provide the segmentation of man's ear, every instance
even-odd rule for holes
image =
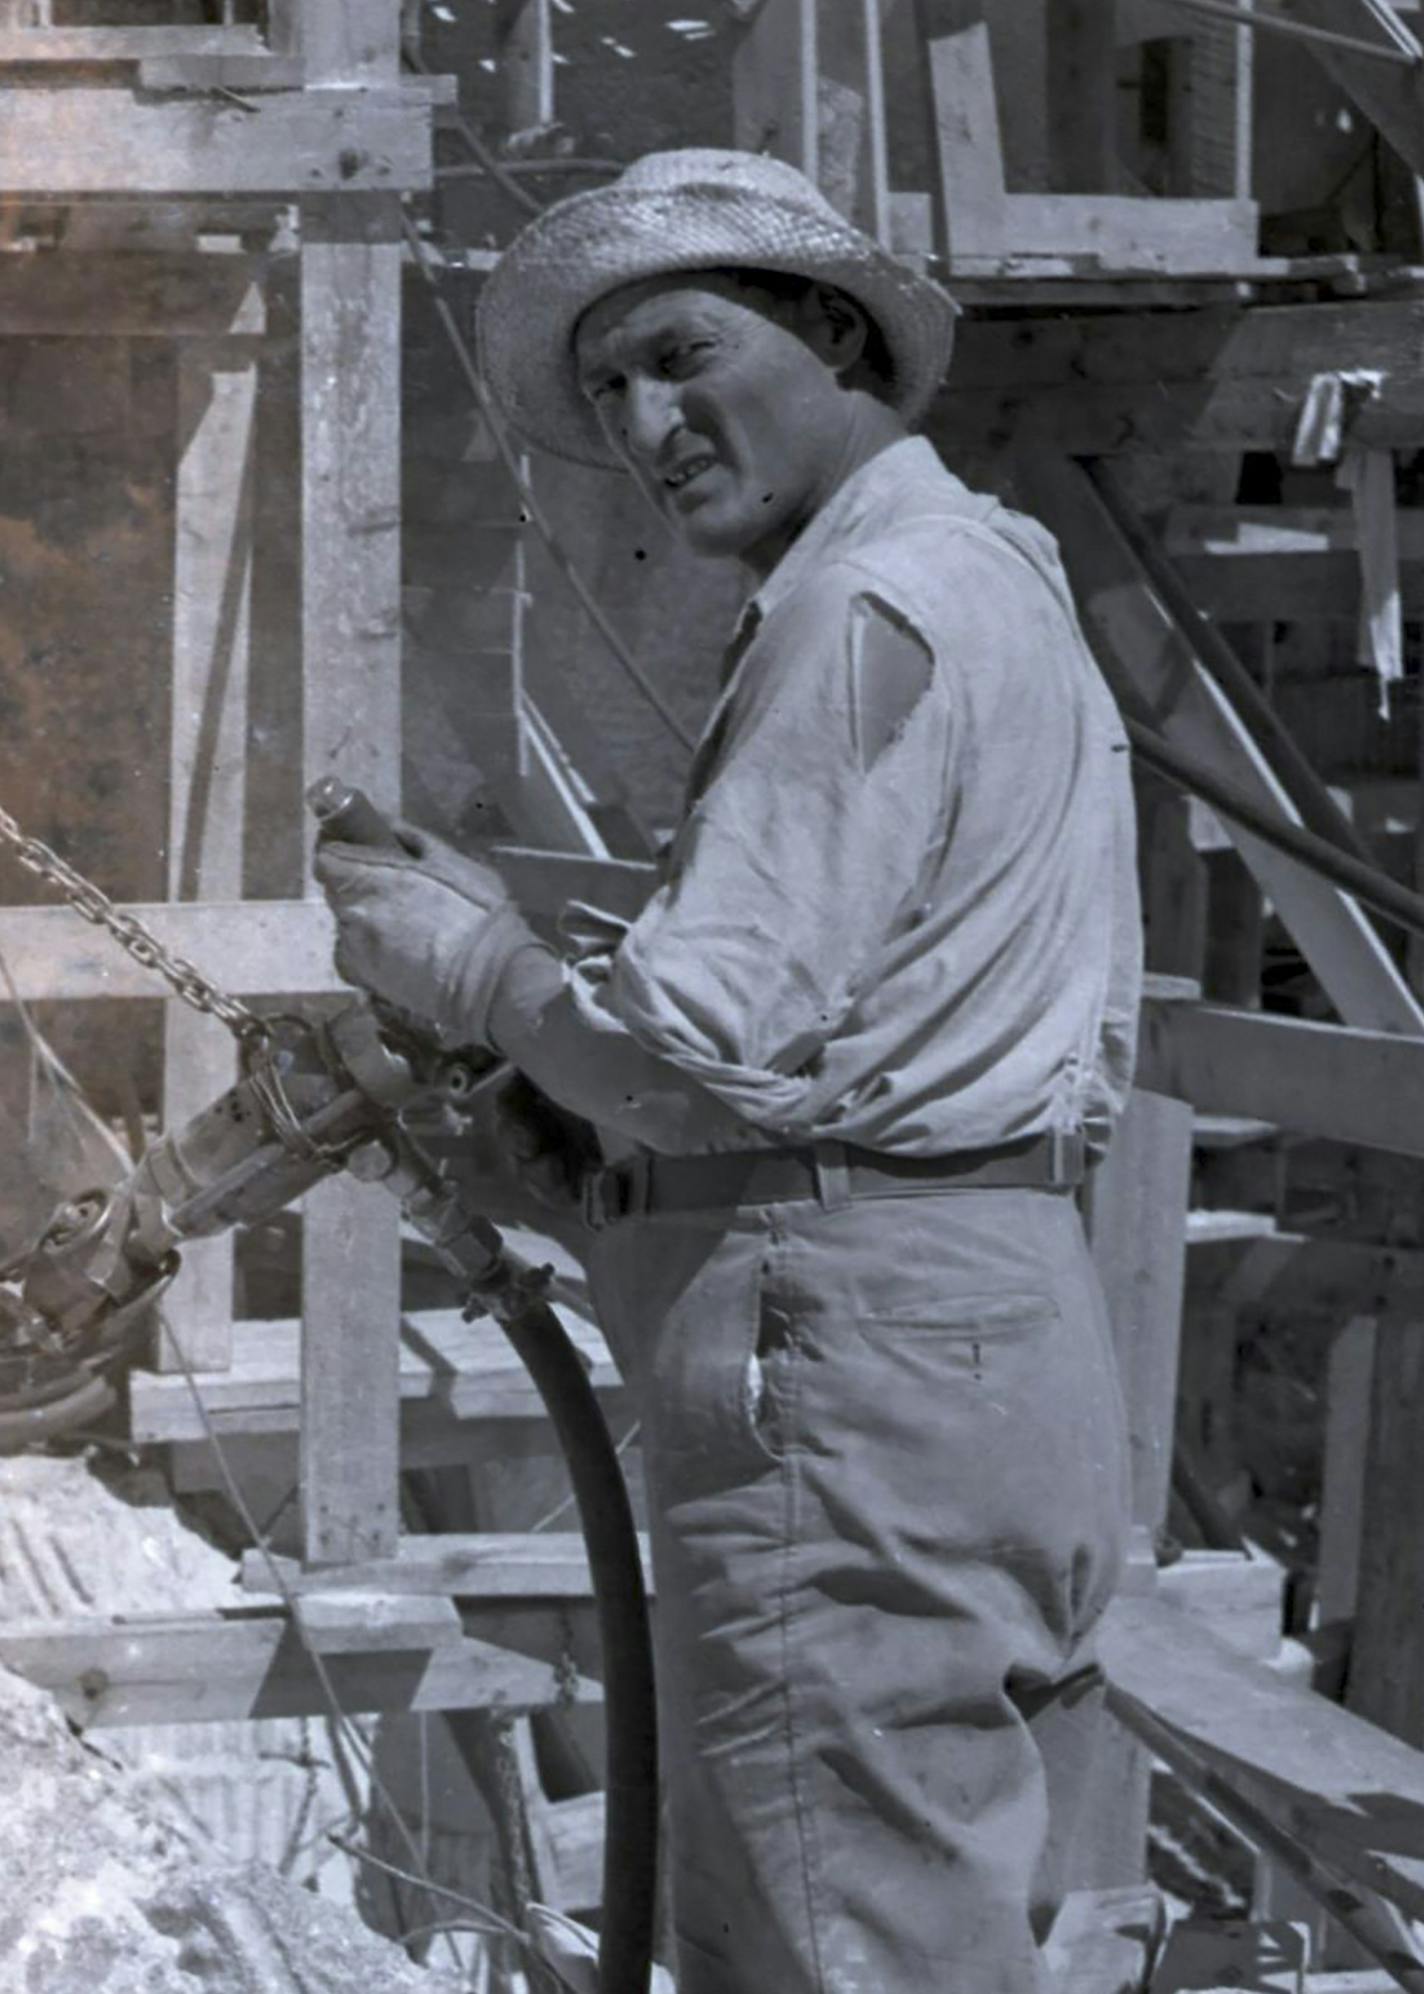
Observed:
[[[817,283],[809,287],[801,303],[801,335],[831,370],[842,376],[849,374],[864,356],[869,338],[869,326],[866,314],[856,302],[835,286]]]

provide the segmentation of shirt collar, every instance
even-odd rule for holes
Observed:
[[[744,607],[739,629],[754,612],[758,620],[770,614],[780,600],[790,593],[810,566],[832,557],[839,548],[864,538],[869,531],[883,531],[887,509],[902,507],[934,485],[942,493],[946,482],[958,486],[927,439],[909,436],[882,449],[848,477],[817,512]]]

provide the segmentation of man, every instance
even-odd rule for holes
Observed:
[[[351,977],[501,1050],[552,1099],[638,1147],[590,1184],[590,1269],[602,1322],[638,1397],[650,1489],[679,1994],[1026,1994],[1045,1985],[1040,1950],[1097,1708],[1088,1637],[1116,1582],[1126,1522],[1123,1420],[1106,1327],[1071,1192],[1107,1139],[1130,1077],[1140,976],[1126,743],[1043,532],[959,483],[909,431],[948,363],[954,309],[943,293],[853,229],[789,166],[733,152],[657,154],[536,219],[504,256],[481,301],[481,355],[490,392],[525,436],[558,455],[625,469],[667,525],[699,553],[742,562],[756,588],[738,627],[658,891],[632,928],[572,964],[533,940],[491,870],[426,841],[403,859],[338,848],[321,860]]]

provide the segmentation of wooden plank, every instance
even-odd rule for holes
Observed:
[[[1314,1622],[1321,1627],[1352,1620],[1355,1611],[1363,1529],[1366,1465],[1370,1441],[1370,1418],[1377,1324],[1373,1316],[1354,1315],[1332,1341],[1328,1362],[1325,1399],[1326,1417]]]
[[[298,1634],[283,1613],[251,1610],[238,1614],[8,1623],[0,1632],[0,1662],[56,1696],[70,1720],[85,1731],[140,1725],[326,1715],[329,1706]],[[429,1649],[327,1657],[326,1670],[341,1707],[350,1712],[412,1712],[472,1708],[526,1709],[601,1699],[599,1686],[582,1677],[570,1684],[559,1667],[468,1638]]]
[[[1186,1104],[1134,1089],[1107,1155],[1092,1176],[1085,1195],[1084,1210],[1092,1254],[1103,1289],[1126,1403],[1133,1517],[1151,1549],[1166,1524],[1186,1253],[1184,1223],[1191,1170],[1192,1114]],[[1106,1742],[1092,1775],[1093,1808],[1074,1854],[1074,1881],[1123,1885],[1143,1881],[1151,1778],[1151,1758],[1130,1739],[1116,1737]]]
[[[1357,1590],[1346,1694],[1348,1707],[1413,1745],[1424,1747],[1424,1477],[1419,1473],[1419,1435],[1424,1406],[1424,1339],[1418,1312],[1388,1306],[1376,1323],[1368,1441],[1365,1449]]]
[[[739,39],[732,63],[734,146],[748,151],[770,153],[793,164],[819,185],[818,54],[818,0],[764,0]]]
[[[554,122],[556,111],[551,0],[520,0],[499,37],[496,56],[504,89],[503,110],[506,130],[512,133],[545,128]]]
[[[1296,1133],[1417,1156],[1424,1155],[1424,1128],[1415,1109],[1424,1080],[1424,1044],[1393,1033],[1361,1031],[1278,1016],[1240,1012],[1204,1005],[1146,1011],[1139,1063],[1141,1082],[1192,1102],[1198,1109],[1253,1115]]]
[[[1028,320],[968,319],[959,327],[954,366],[936,404],[930,430],[953,460],[971,449],[1001,457],[1011,439],[1081,455],[1109,455],[1129,450],[1242,449],[1288,452],[1309,380],[1317,372],[1361,367],[1380,371],[1382,388],[1352,418],[1349,439],[1363,447],[1415,448],[1424,429],[1424,376],[1415,359],[1424,339],[1424,301],[1360,299],[1338,304],[1225,307],[1173,312],[1086,312]]]
[[[363,787],[381,809],[397,811],[400,787],[400,210],[395,195],[306,200],[301,209],[303,733],[304,785],[333,772]],[[390,1551],[397,1537],[400,1257],[398,1206],[380,1189],[331,1179],[306,1200],[302,1258],[302,1511],[306,1557],[314,1563],[345,1562]],[[326,1],[304,19],[304,52],[317,78],[395,56],[396,10],[362,3],[339,18]]]
[[[395,1595],[335,1589],[298,1595],[293,1601],[293,1617],[306,1645],[326,1657],[337,1654],[409,1653],[460,1643],[464,1635],[458,1612],[449,1597]]]
[[[1007,250],[1008,203],[988,25],[981,20],[955,34],[930,41],[927,46],[935,168],[931,193],[937,247],[951,275],[969,259],[999,259]]]
[[[111,194],[189,196],[416,190],[432,185],[429,102],[373,99],[362,90],[337,88],[253,96],[243,106],[224,100],[143,99],[121,88],[66,87],[64,120],[55,119],[53,93],[41,89],[7,91],[4,121],[0,121],[0,187],[8,196],[34,198]]]
[[[359,1560],[340,1572],[304,1568],[295,1560],[277,1560],[283,1582],[298,1596],[335,1590],[414,1598],[433,1594],[468,1600],[583,1600],[593,1597],[585,1540],[575,1532],[442,1534],[402,1536],[393,1556]],[[264,1594],[272,1592],[271,1566],[262,1554],[248,1550],[242,1560],[242,1584],[246,1591]],[[647,1543],[643,1545],[645,1576],[652,1583]]]
[[[0,26],[0,63],[87,63],[142,60],[151,56],[258,56],[265,48],[259,29],[249,24],[207,26],[170,23],[122,26]]]
[[[1133,1519],[1154,1537],[1166,1524],[1186,1253],[1185,1226],[1191,1165],[1192,1115],[1186,1103],[1135,1088],[1107,1155],[1089,1180],[1085,1213],[1093,1255],[1106,1298],[1128,1413],[1133,1489]]]
[[[1024,464],[1023,479],[1033,509],[1057,534],[1088,635],[1106,675],[1123,704],[1149,714],[1166,739],[1206,762],[1269,810],[1298,825],[1301,815],[1182,629],[1147,582],[1129,546],[1082,469],[1064,460],[1041,457]],[[1294,861],[1235,827],[1228,827],[1233,841],[1347,1024],[1410,1033],[1424,1032],[1424,1013],[1375,930],[1356,903]]]
[[[178,420],[182,449],[175,482],[174,568],[168,889],[178,901],[237,898],[242,893],[252,544],[253,466],[257,381],[256,361],[217,342],[189,341],[178,352]],[[234,1248],[231,1234],[191,1242],[162,1311],[172,1333],[159,1335],[156,1360],[160,1369],[222,1369],[231,1356]],[[237,1075],[236,1047],[229,1034],[176,998],[165,1005],[163,1094],[165,1126],[177,1129],[231,1086]]]
[[[457,1310],[413,1313],[402,1318],[398,1344],[398,1396],[404,1409],[421,1410],[458,1424],[490,1419],[536,1420],[545,1417],[542,1402],[503,1334],[490,1320],[464,1323]],[[299,1323],[283,1321],[238,1324],[231,1367],[197,1377],[202,1397],[215,1430],[223,1438],[296,1431],[299,1419]],[[138,1369],[130,1377],[132,1436],[148,1444],[202,1441],[206,1431],[183,1380]],[[621,1382],[600,1334],[568,1309],[559,1307],[560,1319],[588,1361],[592,1383],[603,1394],[618,1392]],[[416,1436],[429,1428],[416,1421]]]
[[[1193,1755],[1327,1862],[1418,1917],[1424,1902],[1424,1754],[1264,1664],[1236,1653],[1209,1628],[1151,1596],[1121,1596],[1108,1611],[1099,1644],[1109,1679],[1109,1705],[1130,1729],[1138,1709],[1170,1728]]]
[[[378,1186],[363,1186],[335,1177],[309,1193],[303,1205],[300,1495],[306,1556],[311,1562],[341,1565],[391,1550],[398,1535],[400,1238],[398,1205]]]
[[[56,253],[0,255],[0,336],[92,336],[97,325],[114,336],[177,338],[264,334],[267,330],[264,286],[265,258],[240,254],[133,252]]]
[[[1249,273],[1257,261],[1258,210],[1253,202],[1232,200],[1148,199],[1109,195],[1010,195],[1006,203],[1004,252],[1015,257],[1050,256],[1090,259],[1104,270],[1174,275]]]

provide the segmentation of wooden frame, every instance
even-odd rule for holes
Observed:
[[[1110,194],[1009,194],[1005,182],[988,26],[980,21],[928,45],[939,181],[932,194],[938,221],[937,234],[950,276],[992,274],[1044,260],[1066,267],[1078,266],[1175,276],[1249,272],[1258,262],[1258,208],[1248,199],[1144,199]]]

